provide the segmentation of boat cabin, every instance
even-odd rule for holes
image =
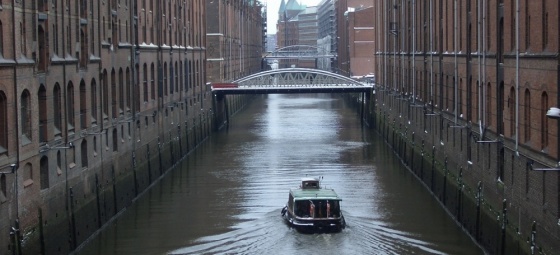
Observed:
[[[318,178],[302,178],[301,188],[304,189],[319,189],[320,187],[320,183]]]
[[[289,211],[293,213],[296,217],[309,218],[325,218],[340,217],[340,205],[339,203],[342,199],[337,195],[333,189],[329,189],[321,188],[319,178],[302,178],[300,189],[292,189],[290,190],[288,206]]]

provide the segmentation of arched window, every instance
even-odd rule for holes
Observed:
[[[178,87],[179,85],[179,90],[182,91],[184,90],[184,76],[183,61],[180,61],[179,67],[178,72],[179,70],[179,82]]]
[[[82,140],[80,151],[81,153],[81,164],[82,168],[87,168],[88,166],[88,151],[87,140],[85,139]]]
[[[493,99],[492,94],[492,87],[490,82],[488,82],[487,87],[486,94],[487,92],[486,105],[486,110],[487,126],[492,126],[493,122],[492,109],[492,103]]]
[[[22,139],[22,143],[25,144],[30,143],[32,139],[32,135],[31,106],[30,94],[28,90],[24,90],[21,95],[21,117]]]
[[[147,65],[148,64],[144,63],[143,68],[143,98],[144,102],[147,102],[148,100],[148,76],[147,78],[148,74]]]
[[[150,91],[151,99],[154,100],[155,100],[156,96],[155,83],[155,68],[153,63],[151,64],[150,82]]]
[[[89,47],[88,46],[87,30],[86,28],[82,28],[81,30],[80,28],[80,55],[79,53],[80,58],[79,63],[80,68],[85,68],[87,65],[89,59],[88,52]]]
[[[174,85],[174,74],[175,70],[172,61],[169,66],[170,69],[169,80],[170,87],[169,88],[170,95],[171,95],[175,92]]]
[[[516,109],[515,111],[516,105],[516,97],[515,88],[512,86],[510,89],[508,100],[508,105],[510,116],[509,115],[510,123],[510,133],[512,137],[515,136],[516,131],[515,129],[516,115],[515,117]]]
[[[541,150],[544,150],[548,145],[548,119],[546,115],[549,106],[548,105],[548,97],[546,92],[543,92],[541,96],[541,107],[539,117],[540,115],[541,121]]]
[[[175,62],[174,75],[175,82],[174,80],[175,86],[175,92],[178,92],[179,90],[179,74],[178,76],[179,71],[177,62]]]
[[[62,173],[62,162],[61,153],[59,149],[57,152],[57,159],[56,157],[57,165],[57,175],[59,175],[59,177]]]
[[[104,70],[103,74],[102,97],[102,106],[103,110],[102,111],[103,115],[103,119],[104,119],[108,118],[109,108],[109,98],[108,77],[107,70]]]
[[[524,142],[529,142],[531,138],[531,98],[530,91],[531,90],[527,89],[525,90],[524,99]]]
[[[118,133],[116,128],[114,128],[112,134],[113,146],[113,150],[114,152],[118,151]]]
[[[7,190],[6,175],[4,174],[0,174],[0,203],[3,203],[7,201]]]
[[[0,58],[3,58],[4,56],[3,52],[4,48],[3,45],[3,34],[4,36],[3,29],[3,25],[0,19]]]
[[[119,82],[118,86],[119,96],[119,113],[122,115],[124,111],[124,77],[123,70],[121,67],[119,70]]]
[[[48,139],[48,121],[47,100],[46,89],[44,85],[42,84],[41,83],[38,94],[39,110],[39,142],[42,143],[46,142]]]
[[[116,73],[115,69],[112,69],[111,74],[111,96],[112,100],[111,104],[112,110],[112,118],[116,118],[118,117],[117,106],[118,108],[117,97],[117,88]]]
[[[0,155],[7,153],[8,147],[8,115],[7,117],[8,109],[8,105],[6,96],[3,91],[0,91]]]
[[[80,121],[80,127],[83,129],[87,128],[86,118],[87,116],[87,109],[86,94],[87,96],[86,84],[84,80],[82,79],[80,83],[79,105],[80,107],[79,111]]]
[[[49,188],[49,180],[48,157],[44,156],[43,156],[40,161],[40,187],[41,189],[45,189]]]
[[[68,84],[67,89],[67,116],[68,132],[71,133],[74,131],[75,122],[74,117],[75,119],[75,107],[74,102],[75,104],[74,95],[74,88],[72,83],[71,80]]]
[[[168,94],[168,71],[167,64],[165,61],[164,65],[162,77],[163,77],[163,83],[164,95],[167,96]]]
[[[60,84],[56,83],[53,90],[53,103],[54,125],[54,134],[57,138],[61,136],[62,112],[62,104],[61,91]]]
[[[92,79],[90,87],[91,91],[90,90],[91,102],[91,107],[90,111],[91,117],[91,122],[92,124],[96,124],[97,114],[97,92],[96,83],[95,79]]]
[[[46,71],[48,61],[48,53],[46,48],[47,44],[45,32],[43,26],[38,26],[38,45],[39,49],[38,62],[38,70],[43,72]]]
[[[23,183],[24,187],[27,187],[33,184],[33,169],[31,164],[30,163],[26,163],[23,169]]]
[[[126,92],[126,103],[127,111],[130,111],[131,107],[132,100],[131,99],[131,87],[133,86],[131,83],[131,73],[129,68],[127,66],[125,74],[125,84],[124,84]],[[136,70],[138,70],[138,65],[136,65]],[[139,102],[139,96],[137,99],[138,99]],[[138,107],[136,110],[138,111]]]

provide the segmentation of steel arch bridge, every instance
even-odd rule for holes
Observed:
[[[284,47],[278,49],[263,56],[263,59],[275,60],[284,59],[306,59],[329,58],[336,58],[336,55],[329,52],[328,53],[326,49],[314,46],[308,45],[292,45]]]
[[[229,111],[227,95],[238,94],[290,94],[313,93],[356,93],[361,94],[359,97],[361,121],[371,122],[365,119],[365,113],[370,107],[370,98],[374,91],[374,84],[370,83],[363,83],[345,76],[322,70],[306,68],[283,68],[256,73],[228,83],[210,83],[213,96],[213,104],[215,129],[219,129],[224,126],[229,126]]]
[[[307,93],[373,93],[374,85],[370,83],[363,83],[345,76],[323,70],[307,68],[284,68],[282,69],[269,70],[250,75],[229,83],[216,83],[212,84],[212,92],[219,95],[234,94],[284,94]]]

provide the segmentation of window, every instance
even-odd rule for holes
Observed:
[[[3,58],[4,54],[3,53],[4,48],[3,47],[3,34],[4,36],[3,29],[3,25],[1,21],[0,22],[0,58]]]
[[[119,151],[118,150],[118,135],[117,130],[118,129],[114,128],[112,133],[113,147],[113,152]]]
[[[28,90],[24,90],[21,95],[21,117],[22,139],[22,143],[25,144],[30,143],[32,138],[32,131],[31,126],[32,128],[31,113],[31,104],[30,95]]]
[[[68,132],[70,133],[74,131],[74,127],[75,123],[74,119],[75,117],[75,110],[74,112],[75,107],[74,102],[75,102],[74,97],[74,90],[72,82],[69,82],[67,88],[67,116]]]
[[[524,98],[525,96],[524,109],[524,142],[529,142],[531,138],[531,97],[529,89],[527,89],[526,88]]]
[[[116,89],[117,84],[116,77],[116,73],[114,69],[112,69],[111,74],[111,94],[112,102],[111,106],[112,108],[112,118],[116,118],[118,117],[117,110],[117,87]]]
[[[128,111],[130,111],[131,107],[131,87],[132,85],[130,80],[131,78],[130,70],[127,66],[125,76],[125,81],[124,85],[126,88],[126,106]],[[139,71],[138,66],[137,64],[135,69]],[[139,108],[139,104],[137,108],[137,112]],[[138,101],[140,100],[138,95]]]
[[[95,79],[92,79],[91,84],[91,103],[91,111],[90,109],[91,117],[91,122],[92,124],[96,124],[97,114],[97,92],[96,83]]]
[[[46,71],[47,67],[48,60],[48,54],[46,48],[47,41],[46,40],[45,32],[43,28],[43,26],[39,26],[38,29],[38,45],[39,49],[38,62],[38,70],[41,71]]]
[[[62,117],[62,112],[61,114],[62,108],[62,104],[61,91],[60,87],[58,83],[56,83],[54,88],[53,91],[53,106],[54,122],[54,126],[55,136],[60,136],[61,131]]]
[[[40,189],[45,189],[49,188],[49,174],[48,167],[49,169],[48,162],[48,157],[44,156],[43,156],[40,161]]]
[[[38,94],[39,110],[39,142],[43,143],[47,141],[48,139],[48,119],[47,102],[47,98],[45,86],[41,83]]]
[[[88,166],[88,151],[87,140],[85,139],[82,140],[80,151],[81,153],[81,164],[82,168],[87,168]]]
[[[88,58],[88,47],[87,30],[88,29],[84,28],[80,30],[80,61],[79,59],[80,68],[84,68],[87,66]]]
[[[121,67],[119,70],[119,82],[118,86],[119,94],[119,107],[120,113],[122,116],[124,109],[124,93],[123,88],[124,90],[124,83],[123,70]]]
[[[24,187],[27,187],[33,184],[33,172],[32,165],[29,163],[28,163],[24,166],[23,173],[23,183]]]
[[[147,65],[148,64],[144,63],[143,68],[143,98],[144,102],[147,102],[148,100],[148,80],[147,73],[148,75]]]
[[[3,91],[0,91],[0,155],[6,153],[8,148],[8,126],[7,115],[8,111],[7,104],[7,100],[5,95]]]
[[[103,117],[105,120],[108,116],[109,102],[108,104],[109,99],[108,86],[108,79],[107,70],[104,70],[103,74],[102,97],[102,106],[103,110],[102,111],[104,115]]]
[[[167,67],[167,63],[165,61],[163,71],[163,83],[164,95],[167,96],[168,94],[168,88],[167,69],[168,71]]]
[[[1,174],[0,177],[0,203],[3,203],[7,201],[7,189],[6,176],[5,174]]]
[[[541,150],[544,150],[548,145],[548,119],[546,115],[549,106],[548,105],[548,97],[546,92],[543,92],[541,96],[541,107],[540,111],[541,111],[539,115],[541,119],[541,129],[542,127],[541,134]]]
[[[155,70],[153,62],[151,65],[150,82],[151,83],[150,86],[151,87],[150,91],[151,99],[154,100],[155,100],[155,94],[156,96],[155,87]]]
[[[80,86],[80,99],[79,97],[80,103],[79,101],[80,107],[79,113],[80,117],[80,127],[83,129],[87,128],[86,118],[87,116],[87,107],[86,96],[87,94],[85,81],[81,79]]]

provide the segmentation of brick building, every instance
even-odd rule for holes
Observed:
[[[334,25],[337,27],[333,30],[336,32],[336,42],[331,50],[337,53],[337,59],[332,64],[333,71],[346,76],[351,76],[350,69],[350,57],[349,46],[351,43],[349,40],[349,35],[348,12],[349,9],[360,9],[372,6],[374,1],[368,0],[337,0],[333,2],[334,6]]]
[[[378,86],[376,98],[379,102],[376,106],[377,123],[389,142],[408,149],[397,151],[456,219],[487,250],[497,254],[529,254],[532,247],[546,254],[552,254],[560,249],[560,171],[547,171],[557,170],[560,154],[559,123],[546,117],[547,109],[559,104],[559,42],[558,34],[560,19],[559,2],[554,0],[532,1],[525,0],[513,1],[494,0],[446,1],[442,0],[416,1],[374,1],[376,69]],[[432,171],[426,171],[425,165],[431,166]]]
[[[253,73],[260,71],[262,67],[262,58],[265,32],[266,26],[263,14],[263,5],[259,2],[248,0],[242,1],[207,1],[207,8],[209,13],[215,14],[222,19],[217,19],[213,16],[207,20],[207,60],[208,82],[232,81]]]
[[[0,110],[0,231],[0,249],[14,251],[19,248],[21,237],[26,237],[23,253],[68,253],[116,215],[165,171],[207,136],[212,125],[211,93],[206,83],[206,0],[134,1],[91,1],[41,0],[37,1],[3,1],[0,5]],[[256,52],[247,60],[243,57],[257,46],[249,45],[237,59],[245,69],[233,70],[224,77],[230,77],[256,71]],[[246,16],[248,30],[263,25],[254,14]],[[11,239],[9,233],[18,223],[19,238]]]
[[[350,64],[350,75],[355,77],[369,75],[374,73],[375,63],[374,53],[375,47],[375,42],[374,40],[375,36],[373,24],[374,22],[374,12],[373,7],[368,7],[366,8],[350,9],[347,14],[348,26],[348,52]]]

